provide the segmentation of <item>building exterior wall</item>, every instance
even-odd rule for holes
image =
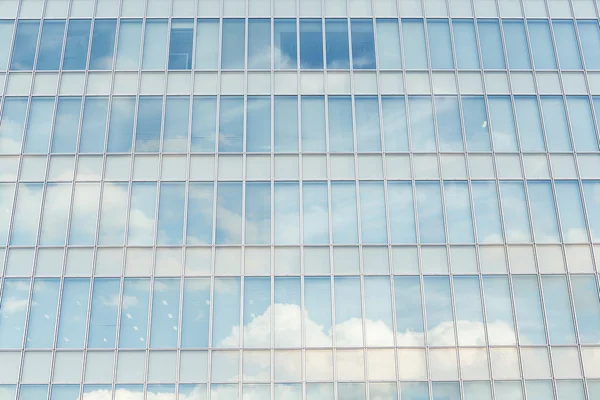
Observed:
[[[0,400],[428,400],[600,400],[600,135],[600,9],[593,0],[83,0],[0,0]]]

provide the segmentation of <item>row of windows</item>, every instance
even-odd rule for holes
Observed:
[[[600,305],[595,275],[554,276],[518,275],[509,280],[506,276],[468,276],[444,276],[405,276],[325,277],[255,277],[215,278],[212,287],[210,278],[92,278],[68,278],[4,279],[1,304],[4,310],[0,328],[0,349],[36,348],[169,348],[248,348],[349,347],[380,347],[465,346],[542,345],[597,344],[600,339]],[[544,347],[531,352],[547,352]]]
[[[586,69],[600,69],[600,30],[595,20],[527,20],[480,20],[412,19],[379,19],[248,19],[198,19],[183,19],[129,20],[98,19],[88,20],[18,20],[13,46],[10,40],[4,40],[0,46],[0,70],[5,70],[8,65],[13,70],[80,70],[142,70],[237,69],[350,69],[402,69],[428,69],[526,69],[549,70],[581,70],[585,63]],[[12,38],[14,20],[0,20],[0,37]],[[116,60],[113,64],[116,43]]]
[[[399,152],[461,152],[465,150],[472,152],[540,152],[598,152],[598,139],[594,121],[600,109],[600,97],[593,97],[593,104],[584,96],[566,96],[566,103],[559,96],[516,96],[512,98],[505,96],[475,96],[382,96],[380,100],[374,96],[287,96],[220,96],[219,100],[211,96],[139,96],[138,100],[134,97],[89,97],[35,97],[29,100],[23,97],[5,98],[0,124],[0,153],[8,154],[55,153],[152,152],[214,152],[216,148],[220,152],[298,152],[300,144],[304,152]]]
[[[455,381],[433,381],[430,389],[428,383],[418,382],[402,382],[398,390],[395,383],[338,383],[274,384],[273,388],[267,384],[245,384],[240,387],[236,384],[197,384],[181,384],[177,385],[169,384],[148,384],[144,392],[144,385],[126,384],[117,384],[114,388],[110,385],[87,384],[83,386],[83,396],[93,398],[123,400],[143,398],[145,391],[147,398],[158,398],[166,400],[207,400],[210,394],[210,399],[245,400],[269,400],[273,394],[275,400],[334,400],[336,392],[338,400],[397,400],[400,396],[404,400],[492,400],[492,387],[489,381],[466,381],[461,384]],[[494,381],[493,391],[497,399],[523,400],[525,392],[528,399],[545,400],[554,398],[553,382],[549,380],[525,381],[524,391],[521,382],[509,381]],[[560,380],[555,382],[557,400],[586,400],[584,384],[579,380]],[[51,388],[50,400],[76,400],[80,398],[80,386],[55,384]],[[19,387],[19,400],[47,400],[48,385],[25,385]],[[587,381],[589,400],[595,399],[600,393],[600,381]],[[16,394],[16,386],[0,386],[0,393],[6,393],[6,399],[14,399]]]
[[[186,183],[168,182],[157,186],[156,182],[113,183],[43,184],[27,183],[19,184],[13,206],[15,184],[0,184],[0,203],[6,212],[0,217],[0,244],[8,243],[19,246],[46,245],[131,245],[135,246],[197,244],[275,244],[280,245],[317,244],[383,244],[406,244],[481,243],[524,242],[553,243],[560,242],[579,243],[588,241],[588,225],[594,242],[600,241],[599,182],[583,181],[583,197],[588,208],[585,215],[578,181],[528,181],[525,187],[522,181],[478,182],[445,181],[441,187],[439,181],[399,182],[361,181],[357,188],[356,182],[305,182],[300,185],[296,182],[252,182]],[[14,208],[11,231],[10,212]]]

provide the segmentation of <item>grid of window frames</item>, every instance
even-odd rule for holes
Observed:
[[[199,0],[0,0],[0,400],[265,400],[595,400],[600,398],[600,307],[598,265],[600,261],[600,31],[597,6],[592,0]]]

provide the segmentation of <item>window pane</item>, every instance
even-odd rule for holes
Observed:
[[[381,136],[379,128],[379,106],[377,97],[355,96],[355,103],[356,132],[357,140],[357,151],[362,152],[381,152]]]
[[[115,41],[117,21],[108,19],[98,19],[95,21],[93,34],[89,68],[91,70],[112,70]]]
[[[519,333],[519,339],[521,344],[537,344],[541,345],[546,344],[544,325],[540,295],[537,278],[534,276],[513,276],[513,287],[516,315]]]
[[[232,96],[223,96],[221,99],[219,137],[219,152],[243,152],[243,130],[244,108],[244,101],[242,97]]]
[[[6,38],[0,45],[0,71],[5,71],[8,67],[8,63],[10,56],[10,52],[13,41],[13,32],[14,20],[4,20],[0,22],[0,37]],[[64,21],[62,21],[63,29],[64,29]],[[60,23],[61,21],[57,21],[54,23]],[[42,37],[42,46],[44,42]],[[60,64],[60,55],[58,58]],[[38,63],[38,70],[39,68],[39,61]]]
[[[573,135],[573,140],[575,147],[575,151],[598,151],[598,141],[595,130],[589,101],[588,97],[578,96],[567,96],[567,104],[571,127],[571,131]]]
[[[274,102],[274,146],[276,152],[298,152],[298,104],[297,97],[287,96],[276,96]],[[267,122],[269,141],[270,139],[270,112]],[[270,144],[265,148],[270,149]],[[310,150],[310,143],[307,144]],[[320,134],[317,129],[316,134]]]
[[[494,145],[494,150],[497,152],[518,152],[518,147],[512,107],[510,97],[498,96],[490,96],[488,99],[488,105],[489,109],[492,134],[492,138]]]
[[[436,20],[432,19],[427,22],[428,35],[430,50],[430,60],[432,69],[453,69],[454,65],[452,53],[452,43],[450,37],[450,30],[447,20]]]
[[[154,19],[156,20],[147,20],[145,28],[144,41],[144,48],[142,62],[142,69],[146,70],[150,69],[155,70],[164,70],[167,56],[168,21],[162,20]]]
[[[96,278],[94,280],[91,313],[89,325],[88,342],[88,347],[93,348],[115,348],[116,333],[117,315],[119,303],[120,279],[104,278]]]
[[[448,243],[474,243],[474,239],[472,217],[469,192],[467,182],[454,182],[446,181],[444,184],[444,192],[448,229]]]
[[[241,226],[242,204],[242,184],[235,182],[230,183],[224,182],[218,182],[217,189],[216,244],[240,244],[242,237]]]
[[[385,150],[390,151],[407,152],[409,148],[408,143],[408,130],[406,118],[406,114],[405,101],[404,97],[381,96],[382,106],[383,128],[384,134]]]
[[[267,19],[249,19],[248,26],[248,69],[271,69],[271,21]]]
[[[521,20],[503,20],[502,25],[504,32],[504,40],[505,38],[507,56],[510,69],[531,69],[531,65],[530,61],[529,52],[524,22]]]
[[[441,193],[439,183],[427,182],[419,182],[416,184],[419,232],[419,238],[421,243],[445,243],[444,225],[441,198]]]
[[[354,183],[336,182],[331,183],[332,220],[333,238],[333,243],[338,244],[349,244],[358,243],[358,229],[356,201],[356,188]]]
[[[299,244],[300,236],[300,219],[299,214],[300,210],[299,187],[298,183],[286,182],[277,182],[274,187],[274,224],[275,244]]]
[[[106,134],[106,128],[108,109],[108,98],[104,97],[85,97],[83,119],[81,130],[80,145],[79,151],[82,153],[103,153]]]
[[[219,20],[213,19],[198,19],[196,43],[195,68],[198,69],[208,69],[215,70],[218,68],[219,36]]]
[[[506,69],[504,58],[502,42],[499,23],[493,20],[480,20],[478,23],[479,36],[481,51],[482,61],[484,69]]]
[[[0,184],[0,208],[8,210],[12,210],[13,200],[15,188],[15,184]],[[10,226],[11,215],[9,213],[5,213],[0,215],[0,245],[4,247],[7,243]]]
[[[194,97],[192,115],[191,152],[215,152],[217,110],[217,101],[216,97]]]
[[[161,183],[160,188],[157,241],[157,245],[181,245],[183,242],[184,212],[185,208],[185,183]]]
[[[150,348],[177,348],[178,344],[180,284],[180,278],[175,279],[155,279],[152,304],[152,320],[150,338]]]
[[[75,186],[71,216],[69,240],[69,245],[93,245],[95,241],[97,218],[100,195],[100,185],[95,183],[77,183]]]
[[[410,69],[427,69],[427,56],[425,42],[425,36],[423,22],[422,20],[402,20],[402,34],[404,38],[410,38],[410,40],[403,40],[405,63],[405,68]]]
[[[270,317],[271,294],[271,278],[245,278],[244,283],[244,314],[243,318],[244,330],[244,347],[254,348],[259,347],[270,347],[271,316]],[[255,330],[258,329],[264,329],[264,333],[260,334]]]
[[[596,281],[592,275],[579,275],[575,276],[571,276],[571,282],[574,305],[578,326],[578,330],[581,343],[588,344],[594,344],[600,342],[600,302],[597,290]]]
[[[528,20],[527,25],[529,30],[531,47],[535,69],[557,69],[554,53],[554,49],[552,42],[548,21],[540,20]]]
[[[486,342],[483,319],[483,310],[481,300],[480,285],[479,278],[476,277],[458,276],[454,278],[454,290],[456,313],[457,326],[458,344],[460,346],[485,345]]]
[[[187,150],[188,144],[188,136],[190,101],[189,96],[166,96],[165,124],[163,138],[163,151],[170,152],[183,152]]]
[[[118,48],[117,52],[116,69],[119,70],[138,70],[141,51],[142,25],[142,20],[121,20],[119,28]]]
[[[154,241],[154,232],[156,201],[156,192],[157,190],[155,182],[136,182],[132,184],[130,209],[129,214],[128,244],[133,245],[152,245]]]
[[[300,69],[323,69],[323,48],[322,25],[321,20],[307,19],[300,19]]]
[[[575,344],[576,340],[574,330],[573,320],[569,298],[567,283],[564,277],[556,276],[542,276],[542,287],[544,298],[550,344],[558,345],[567,344]]]
[[[71,184],[57,184],[51,183],[47,184],[44,202],[43,218],[41,227],[40,238],[39,240],[41,245],[64,245],[66,241],[66,237],[68,222],[68,218],[71,194]]]
[[[503,277],[483,276],[483,285],[485,305],[488,329],[488,339],[490,345],[514,345],[516,342],[510,293],[507,277]],[[496,329],[490,329],[492,325]]]
[[[456,59],[457,69],[479,69],[479,61],[476,36],[473,20],[453,20],[452,22],[455,45]]]
[[[586,68],[589,69],[600,69],[600,30],[597,21],[587,20],[578,20],[577,25],[581,45]]]
[[[105,244],[124,245],[124,239],[128,193],[128,184],[104,183],[102,200],[99,235],[98,240],[98,244]]]
[[[14,245],[35,245],[40,215],[40,211],[42,203],[42,195],[43,189],[42,184],[19,184],[18,189],[18,195],[16,201],[16,207],[14,212],[12,233],[10,243]]]
[[[411,96],[408,100],[409,104],[409,114],[411,138],[412,150],[420,152],[434,152],[436,149],[436,144],[432,106],[430,97]]]
[[[475,96],[462,97],[462,99],[464,126],[467,145],[467,150],[472,152],[475,151],[491,151],[486,111],[484,99],[483,97]]]
[[[600,191],[600,182],[596,181],[583,181],[583,192],[585,200],[589,226],[593,242],[600,242],[600,199],[597,195]]]
[[[65,278],[63,285],[62,294],[58,336],[56,344],[57,348],[83,348],[87,323],[87,318],[90,284],[90,279],[74,278]]]
[[[362,332],[359,327],[361,323],[362,316],[361,305],[361,291],[359,278],[355,277],[334,277],[335,310],[336,332],[336,345],[343,347],[363,347],[363,339]]]
[[[436,120],[438,128],[439,145],[440,151],[444,152],[459,151],[463,151],[463,141],[460,115],[458,98],[455,96],[435,96]]]
[[[412,184],[409,182],[388,182],[388,193],[390,228],[391,239],[392,243],[416,243],[416,231],[414,209]]]
[[[13,70],[32,70],[34,63],[35,53],[40,25],[40,21],[36,20],[19,20],[17,24],[17,28],[14,41],[13,52],[10,69]]]
[[[302,96],[301,101],[301,123],[302,149],[306,152],[326,152],[325,114],[325,105],[324,98],[319,96]]]
[[[243,19],[225,19],[223,22],[221,68],[226,69],[243,69],[245,64],[245,23]]]
[[[135,97],[114,97],[112,103],[109,130],[108,135],[107,152],[130,152],[132,144],[135,110]]]
[[[326,39],[326,48],[327,68],[332,69],[349,69],[349,49],[348,26],[346,19],[328,19],[325,21]]]
[[[3,287],[2,296],[0,299],[0,305],[7,311],[3,311],[3,315],[2,324],[0,324],[0,348],[8,348],[19,349],[22,347],[28,306],[29,289],[30,283],[28,279],[5,279]],[[10,306],[11,312],[7,312]]]
[[[63,70],[84,70],[86,67],[87,56],[89,44],[89,40],[91,25],[91,20],[75,20],[77,19],[69,21],[63,64],[62,66]]]
[[[223,347],[239,347],[240,301],[240,278],[216,278],[214,282],[213,313],[213,321],[212,326],[213,332],[212,339],[213,341],[212,346],[220,348]]]
[[[331,282],[329,277],[306,277],[304,283],[304,299],[305,315],[306,321],[304,325],[306,346],[311,347],[318,347],[331,346],[332,313],[331,302]],[[312,330],[307,327],[316,324],[316,329]]]
[[[274,22],[274,66],[275,69],[293,69],[297,68],[297,43],[296,20],[288,19],[275,19]]]
[[[542,111],[544,120],[544,124],[549,152],[572,151],[564,105],[561,97],[542,96],[541,99]]]
[[[448,277],[436,277],[428,276],[423,279],[426,316],[428,330],[427,339],[428,344],[434,346],[455,346],[454,328],[449,279]]]
[[[208,347],[210,304],[210,279],[199,279],[185,278],[184,282],[183,295],[181,332],[181,348],[193,348]]]
[[[539,242],[559,242],[558,224],[554,207],[554,198],[552,188],[550,182],[528,182],[528,189],[535,240]]]
[[[246,206],[245,213],[246,223],[245,227],[246,231],[246,244],[271,244],[271,184],[268,182],[248,182],[246,185]]]
[[[144,96],[139,99],[135,141],[135,150],[139,152],[157,152],[159,151],[163,109],[163,98],[156,96]]]
[[[171,21],[171,26],[169,50],[169,62],[168,69],[179,70],[192,69],[192,60],[194,25],[194,20],[182,20],[176,19]]]
[[[354,146],[353,131],[352,127],[353,123],[352,116],[352,106],[350,97],[335,96],[329,97],[329,147],[331,152],[353,152]]]
[[[421,287],[419,277],[402,277],[396,276],[394,279],[395,301],[396,307],[396,320],[397,340],[398,346],[420,346],[424,345],[424,330],[421,300]]]
[[[21,149],[27,110],[27,98],[16,97],[12,98],[7,97],[5,99],[0,121],[0,154],[17,154],[21,153]]]
[[[148,320],[150,307],[149,303],[150,295],[150,279],[128,279],[124,279],[123,290],[123,298],[119,339],[119,348],[146,348]]]
[[[373,21],[370,19],[366,20],[358,19],[351,19],[352,52],[352,64],[354,69],[375,69],[376,65],[375,56],[375,48],[373,26]]]
[[[360,194],[361,222],[362,243],[367,244],[386,244],[387,240],[386,209],[385,204],[383,183],[379,182],[370,182],[364,181],[359,184]]]
[[[581,201],[581,196],[578,183],[575,181],[556,181],[556,197],[560,218],[563,241],[568,242],[588,242],[586,223]]]
[[[24,150],[25,153],[48,153],[49,144],[52,126],[52,122],[54,111],[54,98],[36,97],[31,100]]]
[[[579,53],[578,45],[573,22],[565,20],[554,20],[552,23],[557,52],[561,69],[582,69],[582,65]]]
[[[381,69],[400,69],[402,66],[401,50],[400,41],[398,21],[397,19],[376,19],[377,39],[377,44],[379,67]]]
[[[36,69],[39,70],[57,70],[60,68],[60,64],[62,52],[64,33],[66,24],[64,20],[44,20],[40,42],[40,48],[38,54]],[[2,29],[2,25],[0,22],[0,30]]]
[[[271,99],[266,96],[249,96],[247,100],[247,112],[246,135],[246,151],[251,152],[266,152],[270,151],[271,145]],[[287,120],[286,124],[291,125],[291,121]]]
[[[328,203],[327,184],[319,182],[309,183],[304,181],[303,186],[303,211],[304,225],[303,223],[304,244],[329,244]]]
[[[541,123],[541,118],[536,98],[527,96],[515,96],[514,100],[515,104],[516,116],[519,129],[519,134],[521,145],[522,152],[544,152],[545,150],[544,140]]]
[[[531,242],[531,235],[529,223],[529,218],[523,184],[520,182],[500,182],[500,193],[503,212],[505,233],[507,242]]]
[[[51,153],[75,153],[76,151],[81,105],[82,97],[59,97],[58,102],[54,126],[54,132],[52,136],[52,144]]]
[[[290,314],[296,316],[298,322],[300,322],[301,308],[301,283],[299,277],[276,277],[274,280],[274,328],[273,326],[275,347],[299,347],[301,344],[301,333],[300,324],[290,328],[289,319]],[[326,303],[321,305],[329,304],[329,315],[331,315],[330,297]],[[312,282],[310,277],[305,280],[305,286],[308,282]],[[316,334],[315,329],[311,329],[309,333]],[[266,294],[269,291],[265,290]]]

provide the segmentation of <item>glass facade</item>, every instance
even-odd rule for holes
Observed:
[[[0,0],[0,400],[600,400],[600,31],[598,3],[587,0]]]

